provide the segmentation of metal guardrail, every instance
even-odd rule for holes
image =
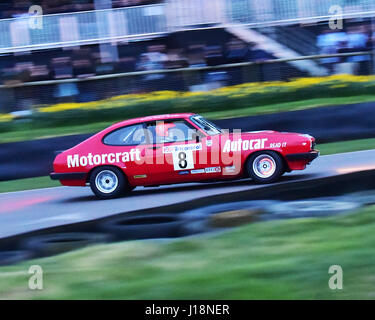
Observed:
[[[101,10],[38,16],[25,16],[13,19],[6,19],[0,20],[0,53],[30,50],[35,49],[70,46],[108,41],[130,37],[146,35],[159,34],[167,31],[164,9],[164,4],[153,5],[114,9],[107,9]]]
[[[23,51],[34,49],[69,46],[155,36],[174,31],[239,24],[258,27],[271,25],[328,20],[338,12],[329,10],[340,5],[343,17],[362,17],[375,16],[375,1],[371,0],[232,0],[168,0],[161,4],[122,8],[60,14],[45,15],[40,17],[27,15],[22,17],[0,20],[0,53]]]

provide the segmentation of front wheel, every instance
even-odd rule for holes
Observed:
[[[271,183],[277,181],[284,172],[284,164],[282,159],[276,152],[270,151],[265,151],[260,153],[255,154],[250,157],[246,164],[246,168],[249,176],[255,181],[259,183]]]
[[[120,169],[113,167],[104,166],[94,169],[90,177],[90,186],[94,194],[101,199],[112,199],[118,197],[123,194],[128,189],[128,184],[124,175]]]

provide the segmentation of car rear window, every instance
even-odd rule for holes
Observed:
[[[142,124],[138,124],[117,129],[106,135],[103,140],[103,143],[107,145],[126,146],[137,145],[146,143],[146,136],[145,131]]]

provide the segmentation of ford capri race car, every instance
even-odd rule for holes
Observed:
[[[276,181],[286,172],[305,169],[306,165],[319,156],[319,152],[315,148],[315,138],[305,134],[277,132],[273,131],[241,132],[237,129],[230,132],[221,129],[211,122],[196,114],[171,114],[133,119],[118,123],[98,133],[76,146],[57,155],[53,165],[55,169],[50,178],[60,181],[63,186],[85,186],[89,184],[96,196],[103,199],[115,198],[139,186],[155,186],[167,184],[246,178],[250,178],[259,183],[271,183]]]

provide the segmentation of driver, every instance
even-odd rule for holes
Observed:
[[[161,122],[156,124],[156,133],[159,138],[158,140],[162,143],[167,142],[173,142],[175,138],[173,132],[173,130],[168,130],[177,126],[173,123],[167,123]]]

